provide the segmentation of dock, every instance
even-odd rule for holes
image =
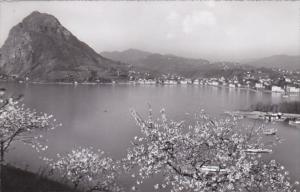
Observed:
[[[284,113],[279,112],[277,113],[268,112],[254,111],[227,111],[224,113],[229,114],[235,116],[241,116],[245,118],[256,119],[266,120],[270,122],[273,121],[284,121],[291,122],[289,121],[295,122],[299,122],[300,125],[300,114]]]

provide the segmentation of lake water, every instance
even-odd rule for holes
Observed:
[[[218,115],[227,110],[233,110],[246,109],[252,104],[259,102],[270,103],[277,103],[284,99],[280,94],[257,92],[249,90],[235,89],[205,86],[168,86],[142,85],[138,86],[130,85],[55,85],[49,84],[45,85],[33,84],[13,84],[3,83],[0,85],[17,94],[24,94],[24,102],[28,107],[33,108],[39,111],[53,114],[56,118],[63,126],[48,134],[49,138],[49,149],[45,155],[51,157],[58,153],[62,153],[70,150],[75,146],[92,146],[96,148],[100,148],[116,159],[124,157],[131,140],[135,135],[139,134],[139,130],[129,112],[132,107],[143,115],[147,115],[148,103],[152,106],[153,112],[157,115],[161,108],[165,108],[168,116],[172,119],[183,120],[188,113],[193,113],[203,109],[208,113],[214,115]],[[288,168],[293,179],[300,180],[300,129],[280,123],[270,125],[279,129],[279,134],[285,141],[274,149],[274,157]],[[37,154],[25,147],[19,146],[8,154],[8,158],[11,162],[21,166],[27,163],[32,169],[41,165]],[[143,191],[154,191],[147,185]],[[293,100],[299,100],[300,96],[287,98]]]

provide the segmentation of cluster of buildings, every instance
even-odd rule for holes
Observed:
[[[172,85],[200,85],[221,86],[225,86],[231,88],[249,88],[259,90],[266,90],[274,92],[283,93],[300,93],[300,89],[298,85],[293,84],[291,80],[288,78],[285,79],[284,83],[281,83],[281,85],[276,84],[269,78],[264,79],[252,80],[246,79],[238,80],[238,78],[228,79],[223,78],[225,77],[215,78],[204,78],[194,79],[179,77],[181,78],[167,78],[143,79],[141,78],[135,81],[130,81],[133,83],[138,84],[155,85],[153,84]]]
[[[209,77],[190,78],[186,78],[182,76],[173,74],[168,74],[153,76],[149,73],[138,74],[137,72],[131,74],[135,75],[130,78],[130,83],[141,84],[147,84],[178,85],[176,84],[185,85],[202,85],[219,86],[223,86],[231,88],[246,88],[260,90],[265,90],[273,92],[284,93],[300,93],[300,72],[281,71],[275,70],[270,71],[258,70],[242,70],[229,75],[217,73],[214,74]]]

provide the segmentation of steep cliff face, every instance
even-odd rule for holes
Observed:
[[[60,23],[54,16],[47,14],[35,11],[25,18],[18,24],[11,29],[8,37],[1,49],[0,68],[2,73],[19,79],[23,79],[28,78],[35,81],[85,81],[101,79],[106,79],[119,78],[120,74],[126,74],[127,69],[127,65],[107,59],[98,54],[86,44],[78,40],[73,34],[60,24]]]

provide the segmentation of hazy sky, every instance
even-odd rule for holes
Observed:
[[[35,10],[52,14],[58,18],[62,24],[81,40],[87,43],[98,52],[105,51],[122,50],[133,48],[162,53],[170,53],[182,56],[218,60],[236,60],[268,56],[278,54],[300,55],[300,2],[284,1],[276,1],[252,2],[248,1],[224,2],[200,1],[186,2],[180,1],[172,2],[168,1],[138,2],[121,1],[113,2],[102,1],[54,2],[48,1],[42,2],[35,1],[31,2],[0,2],[0,47],[7,37],[9,29]]]

